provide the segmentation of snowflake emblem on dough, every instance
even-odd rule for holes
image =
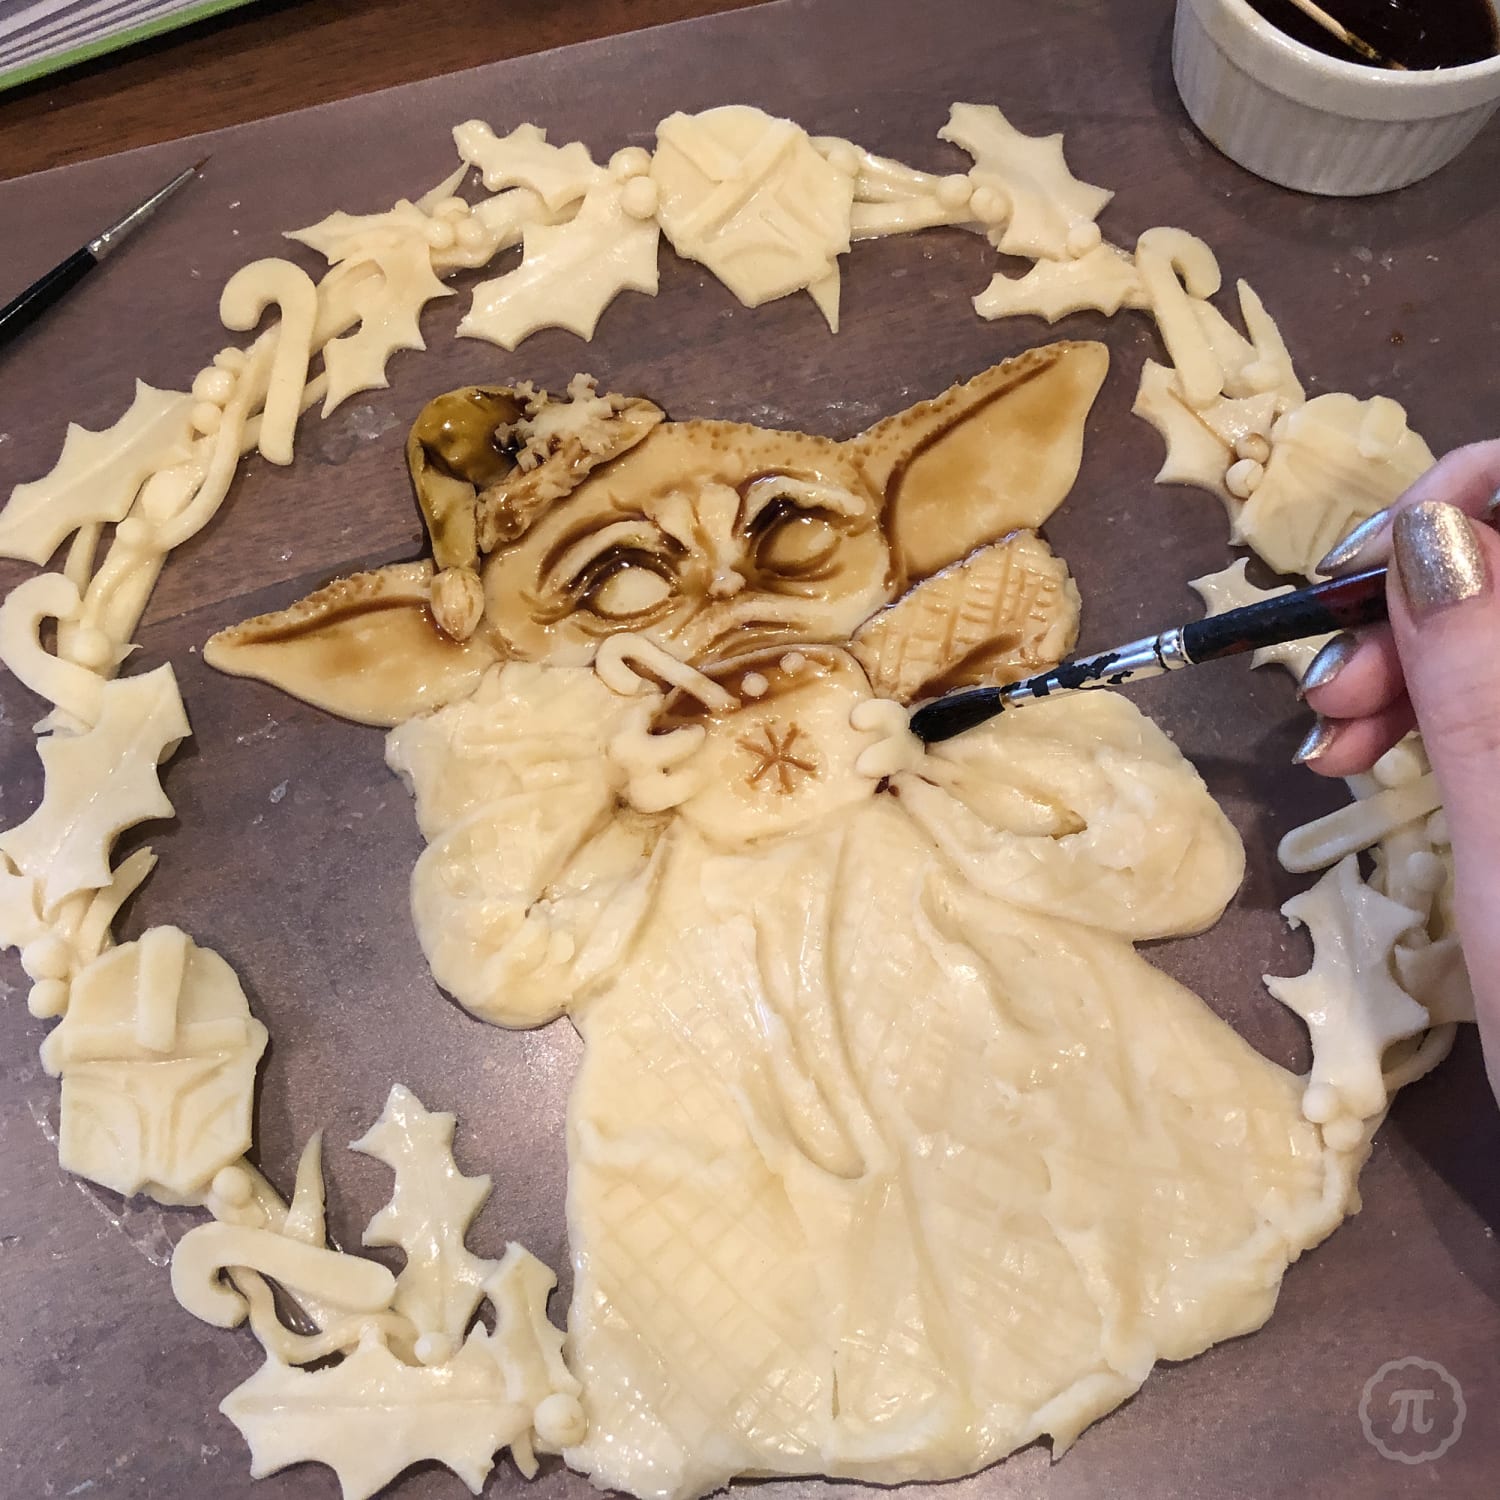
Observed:
[[[796,789],[796,778],[799,773],[815,780],[818,774],[818,763],[808,755],[797,753],[798,742],[802,739],[801,727],[793,723],[779,737],[774,722],[761,725],[758,737],[741,737],[736,742],[754,757],[756,763],[746,777],[746,783],[753,788],[775,785],[782,795],[791,795]]]
[[[707,266],[746,305],[751,307],[808,288],[834,329],[837,325],[838,255],[849,251],[854,178],[826,161],[800,127],[747,106],[727,106],[696,115],[674,114],[661,122],[651,171],[661,196],[657,218],[676,251]]]

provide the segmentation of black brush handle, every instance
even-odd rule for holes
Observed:
[[[1181,629],[1184,652],[1193,663],[1214,660],[1335,631],[1355,629],[1387,619],[1386,569],[1380,568],[1319,584],[1186,624]]]
[[[40,277],[0,310],[0,345],[11,340],[75,286],[98,264],[88,247],[78,250]]]

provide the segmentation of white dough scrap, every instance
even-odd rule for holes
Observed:
[[[673,114],[660,122],[651,172],[659,190],[658,217],[663,231],[678,254],[706,265],[749,308],[803,290],[820,289],[817,299],[836,332],[837,257],[850,249],[854,176],[825,160],[801,126],[745,105],[711,109],[698,115]]]

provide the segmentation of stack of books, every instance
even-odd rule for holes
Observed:
[[[144,39],[250,2],[246,0],[0,0],[0,89],[9,88]]]

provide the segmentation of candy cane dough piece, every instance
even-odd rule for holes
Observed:
[[[635,633],[623,633],[606,638],[599,647],[594,664],[596,673],[606,686],[622,696],[634,696],[649,681],[633,669],[638,665],[663,681],[695,697],[712,713],[728,712],[740,706],[737,698],[707,676],[672,655],[656,642]]]
[[[1278,857],[1284,868],[1293,873],[1306,873],[1332,866],[1351,854],[1365,850],[1407,824],[1426,817],[1442,804],[1435,777],[1429,773],[1412,780],[1360,799],[1286,833],[1278,847]]]
[[[171,1281],[174,1296],[187,1311],[215,1326],[236,1327],[250,1311],[245,1297],[219,1276],[226,1269],[244,1267],[271,1278],[294,1294],[303,1293],[343,1312],[374,1313],[388,1309],[395,1292],[395,1279],[388,1269],[374,1261],[298,1242],[268,1229],[245,1227],[230,1223],[211,1223],[194,1228],[178,1243],[172,1258]]]
[[[1203,409],[1222,394],[1225,377],[1222,365],[1205,335],[1189,299],[1206,299],[1216,294],[1221,284],[1220,270],[1212,251],[1204,242],[1178,228],[1160,227],[1145,230],[1137,240],[1136,263],[1162,337],[1177,372],[1185,401],[1194,409]]]
[[[225,286],[220,302],[220,317],[225,326],[238,332],[253,329],[273,301],[280,310],[279,332],[262,415],[260,451],[268,461],[285,466],[292,461],[294,430],[300,411],[318,313],[317,288],[304,271],[284,259],[268,258],[249,263],[233,276]]]
[[[100,711],[103,679],[95,673],[45,651],[40,640],[40,623],[48,618],[66,621],[76,619],[82,604],[76,585],[60,574],[40,574],[16,586],[0,606],[0,659],[25,686],[52,703],[56,709],[85,725],[93,725]]]

